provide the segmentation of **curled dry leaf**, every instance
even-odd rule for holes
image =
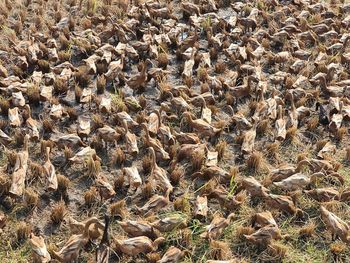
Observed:
[[[101,174],[98,174],[95,180],[95,184],[99,191],[101,198],[108,199],[112,198],[116,193],[114,190],[113,186],[112,186],[107,178]]]
[[[270,194],[268,194],[264,196],[265,202],[271,207],[291,214],[295,214],[298,210],[295,205],[291,197],[290,196],[278,195]]]
[[[16,161],[12,176],[12,183],[9,191],[12,195],[17,196],[21,196],[25,187],[25,182],[28,166],[28,160],[29,156],[28,147],[29,139],[29,135],[25,135],[24,139],[24,143],[23,150],[17,153]]]
[[[195,205],[195,209],[194,213],[196,217],[203,217],[203,218],[207,217],[208,211],[208,204],[207,197],[205,196],[197,196]]]
[[[12,138],[5,133],[5,132],[0,129],[0,143],[6,146],[12,142]]]
[[[169,154],[165,151],[161,143],[158,139],[152,138],[151,137],[148,131],[146,124],[143,123],[142,126],[145,132],[145,141],[147,146],[158,154],[161,158],[165,160],[170,159],[170,158]]]
[[[165,207],[168,206],[169,202],[169,197],[171,190],[168,190],[165,196],[157,195],[152,196],[141,208],[138,208],[138,211],[142,213],[145,216],[152,215],[150,214],[155,213]]]
[[[54,165],[51,162],[49,158],[50,152],[50,148],[48,147],[46,147],[46,160],[43,166],[44,172],[48,182],[48,186],[47,186],[49,190],[53,190],[53,191],[57,190],[58,186],[57,178]]]
[[[110,245],[109,236],[109,223],[110,219],[108,215],[105,215],[105,224],[102,238],[100,243],[96,251],[96,262],[99,263],[109,263],[110,251],[111,250],[109,246]]]
[[[0,212],[0,230],[1,230],[6,226],[7,218],[3,212]]]
[[[14,106],[19,107],[23,107],[25,104],[25,98],[23,96],[21,91],[17,92],[13,92],[12,95],[12,102]]]
[[[82,222],[78,222],[78,221],[72,218],[69,218],[69,226],[71,234],[78,235],[83,234],[86,224],[89,222],[90,218]],[[95,240],[101,236],[102,234],[102,230],[104,229],[104,225],[101,222],[97,221],[92,223],[91,223],[88,228],[88,235],[91,240]]]
[[[32,232],[29,240],[33,251],[32,255],[33,259],[33,262],[38,263],[46,263],[50,262],[51,258],[51,257],[48,251],[43,237],[41,236],[35,236]]]
[[[20,126],[22,122],[19,116],[19,111],[17,107],[13,107],[15,108],[10,108],[8,111],[8,118],[10,122],[10,125],[16,127]]]
[[[282,236],[278,227],[277,226],[269,225],[268,225],[261,228],[254,233],[250,235],[244,235],[247,240],[253,243],[259,244],[265,246],[268,244],[269,244],[274,240],[278,240],[282,238]]]
[[[309,195],[316,200],[320,202],[329,202],[333,200],[339,200],[340,198],[340,193],[336,190],[332,188],[317,188],[315,189],[309,190],[305,190],[305,192],[308,196]]]
[[[323,206],[322,205],[320,209],[322,218],[323,219],[326,225],[328,230],[334,235],[338,236],[343,242],[349,242],[348,234],[349,230],[349,226],[348,224],[333,213],[329,211]]]
[[[176,229],[181,229],[186,227],[187,225],[187,220],[184,216],[176,214],[169,216],[155,221],[151,223],[152,226],[158,230],[162,232],[170,232]]]
[[[78,152],[71,158],[68,160],[74,163],[84,163],[87,158],[88,160],[91,156],[93,160],[96,160],[100,158],[96,155],[96,151],[90,147],[88,146],[83,148]],[[79,136],[78,138],[80,139]]]
[[[244,178],[241,182],[241,188],[246,190],[251,196],[256,197],[261,197],[268,193],[270,191],[262,185],[262,184],[252,177],[250,176],[251,177]]]
[[[158,247],[162,242],[163,244],[164,238],[160,237],[153,241],[149,238],[145,236],[138,236],[140,237],[129,238],[131,239],[120,240],[116,239],[116,245],[117,249],[121,251],[123,253],[130,256],[134,256],[139,254],[142,253],[148,253],[152,251],[156,251]]]
[[[141,221],[127,220],[122,222],[118,222],[118,223],[121,227],[129,236],[133,237],[146,236],[152,239],[156,237],[156,233],[155,230],[151,224],[146,221]]]
[[[241,150],[243,154],[248,154],[253,152],[254,148],[254,144],[256,136],[256,130],[257,124],[255,123],[251,129],[247,131],[244,135],[244,137],[242,145]]]
[[[137,143],[137,136],[133,133],[130,132],[128,128],[127,122],[124,120],[123,119],[123,124],[125,131],[124,137],[125,139],[127,150],[129,154],[138,154],[139,152],[138,146]]]
[[[89,135],[91,131],[91,123],[89,119],[85,118],[79,118],[78,122],[78,126],[77,133],[81,138],[87,138]]]
[[[254,227],[261,228],[269,225],[277,227],[277,224],[272,214],[268,211],[263,211],[265,212],[256,213],[252,218],[252,224]]]
[[[173,246],[171,246],[166,252],[163,256],[157,263],[163,263],[176,262],[180,262],[180,261],[184,256],[184,252],[180,250],[180,249]]]
[[[215,240],[219,238],[223,232],[225,228],[229,225],[232,219],[235,215],[232,213],[226,219],[218,215],[214,216],[213,220],[211,221],[210,225],[206,226],[206,232],[205,232],[200,236],[207,238],[211,240],[213,239]]]
[[[331,142],[327,142],[323,147],[317,154],[318,157],[323,159],[325,158],[327,154],[335,154],[336,149],[335,144],[334,146]]]
[[[142,179],[138,171],[137,167],[133,166],[131,167],[127,167],[123,168],[123,172],[124,176],[126,176],[128,184],[129,184],[129,191],[133,192],[134,191],[139,188],[142,184]]]
[[[93,217],[86,221],[84,227],[83,232],[82,234],[72,235],[68,240],[61,250],[57,251],[53,251],[53,257],[58,260],[58,261],[63,263],[67,262],[71,262],[77,259],[79,255],[81,249],[88,243],[89,239],[89,230],[90,226],[94,223],[99,223],[98,219],[94,217]]]
[[[272,183],[276,186],[281,188],[285,190],[291,191],[299,189],[302,189],[306,187],[311,183],[311,179],[309,176],[302,173],[296,173],[278,182],[276,182]]]
[[[184,118],[186,118],[192,128],[197,131],[200,136],[205,137],[209,137],[217,135],[221,130],[216,128],[212,126],[208,123],[202,119],[196,119],[194,120],[189,112],[184,112],[183,115]]]

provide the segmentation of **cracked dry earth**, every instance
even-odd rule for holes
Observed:
[[[149,262],[160,263],[191,262],[224,263],[247,262],[350,262],[350,220],[350,151],[348,130],[350,117],[349,39],[350,5],[345,1],[269,0],[265,1],[195,0],[188,1],[98,0],[1,0],[0,8],[0,262],[66,262]]]

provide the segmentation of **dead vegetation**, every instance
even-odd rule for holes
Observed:
[[[55,224],[60,224],[63,220],[66,214],[67,213],[65,204],[63,202],[59,202],[52,207],[50,217],[51,221]]]
[[[15,1],[0,1],[0,148],[0,258],[5,262],[103,262],[349,262],[349,178],[350,150],[348,129],[350,117],[349,82],[349,5],[343,1],[216,1],[125,1],[109,0]]]

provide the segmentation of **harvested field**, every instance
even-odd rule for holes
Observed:
[[[186,1],[100,0],[0,0],[0,263],[90,262],[210,263],[264,262],[350,262],[350,147],[349,138],[350,102],[350,51],[349,47],[350,5],[344,1],[270,0],[266,1],[194,0]]]

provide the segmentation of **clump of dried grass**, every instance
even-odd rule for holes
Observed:
[[[205,67],[199,67],[197,71],[197,76],[199,80],[203,82],[207,79],[208,75],[207,70]]]
[[[318,152],[327,144],[328,140],[327,139],[323,139],[316,142],[316,152]]]
[[[304,226],[299,230],[299,236],[303,238],[309,238],[313,236],[316,232],[315,233],[316,227],[316,226],[315,222],[312,221],[310,222]]]
[[[190,214],[191,212],[191,204],[190,202],[187,194],[185,194],[182,196],[177,198],[174,202],[174,206],[175,210],[180,211],[181,211],[186,214]]]
[[[99,195],[98,191],[95,187],[91,187],[89,190],[84,193],[84,197],[85,205],[90,207],[98,202]]]
[[[242,145],[242,144],[244,140],[245,134],[243,133],[236,135],[234,139],[234,140],[237,145]]]
[[[209,257],[214,259],[221,260],[227,260],[231,258],[232,258],[232,253],[229,244],[223,241],[211,240],[210,243],[209,248],[210,246],[209,253]]]
[[[121,165],[125,162],[126,158],[126,156],[124,152],[121,148],[118,148],[114,150],[112,154],[112,158],[111,161],[113,165]]]
[[[69,88],[69,86],[67,80],[64,78],[56,78],[56,79],[53,86],[54,86],[54,92],[57,94],[63,94],[67,92]]]
[[[226,140],[218,140],[220,141],[216,144],[215,148],[218,153],[218,160],[220,161],[224,160],[225,157],[227,153],[228,144]]]
[[[316,130],[319,123],[319,121],[318,117],[313,117],[309,119],[307,123],[307,130],[313,132]]]
[[[119,174],[114,181],[114,188],[117,193],[118,190],[119,192],[121,188],[122,189],[123,186],[125,181],[125,178],[123,174]]]
[[[71,52],[66,50],[61,50],[60,52],[59,50],[57,54],[60,62],[70,61],[71,59]]]
[[[152,252],[145,255],[145,256],[147,260],[147,262],[151,263],[155,263],[160,261],[161,259],[161,255],[157,252]]]
[[[55,125],[53,121],[49,119],[44,119],[42,125],[43,123],[43,128],[44,132],[50,133],[53,132]]]
[[[268,256],[271,260],[275,260],[280,261],[284,259],[288,251],[288,247],[284,245],[277,243],[273,243],[269,245],[268,246],[266,252]]]
[[[340,142],[344,139],[348,132],[347,133],[347,129],[346,127],[342,127],[338,129],[337,130],[335,133],[335,139]]]
[[[6,155],[8,162],[8,166],[13,167],[15,165],[17,158],[17,153],[14,151],[8,151],[6,154]]]
[[[344,253],[347,249],[347,245],[344,243],[340,241],[338,241],[336,242],[331,244],[330,247],[330,251],[337,256],[338,256]]]
[[[169,62],[168,55],[165,53],[160,53],[158,56],[158,66],[164,69],[166,69],[167,66]]]
[[[86,161],[87,171],[87,175],[96,178],[99,173],[101,170],[101,164],[99,160],[95,160],[91,157]]]
[[[248,158],[246,161],[247,169],[255,173],[259,172],[260,170],[261,172],[264,167],[265,163],[262,153],[257,151],[254,151]]]
[[[24,142],[24,138],[25,134],[20,130],[16,130],[14,136],[14,141],[16,146],[18,147],[22,146]]]
[[[27,207],[32,208],[36,207],[37,206],[39,201],[39,197],[38,195],[33,189],[29,188],[25,190],[24,195],[24,202]]]
[[[1,197],[8,194],[9,191],[11,186],[11,181],[9,177],[3,174],[1,174],[0,177],[0,195]]]
[[[30,234],[32,231],[32,227],[30,225],[23,221],[22,221],[18,223],[16,229],[16,237],[18,242],[20,242],[28,238]]]
[[[190,88],[192,87],[194,80],[190,77],[185,76],[183,79],[183,81],[184,85],[185,85]]]
[[[153,195],[155,188],[154,183],[153,185],[152,181],[148,181],[142,186],[141,190],[142,196],[144,199],[148,199]]]
[[[298,163],[303,160],[307,159],[309,154],[306,152],[301,152],[303,153],[298,153],[297,158],[297,163]]]
[[[78,113],[76,109],[72,107],[68,107],[66,110],[67,113],[71,121],[76,121],[78,118]]]
[[[279,158],[279,150],[280,144],[277,142],[273,142],[275,143],[271,143],[266,146],[266,151],[265,153],[267,158],[278,160]]]
[[[31,85],[27,90],[27,94],[29,102],[36,105],[39,104],[40,100],[40,90],[38,86],[36,85]]]
[[[121,217],[123,219],[125,218],[128,212],[126,207],[126,203],[125,200],[121,200],[111,204],[109,207],[109,211],[111,216],[116,217]]]
[[[270,124],[268,119],[263,119],[265,120],[262,120],[258,123],[256,131],[258,135],[264,135],[271,129]]]
[[[69,178],[65,177],[67,176],[61,175],[57,175],[57,184],[58,182],[57,192],[63,195],[66,195],[67,193],[67,192],[70,182]]]
[[[49,61],[45,60],[41,59],[43,60],[38,60],[38,65],[40,69],[43,73],[49,73],[50,71],[50,65]]]
[[[215,71],[217,74],[221,74],[225,72],[227,68],[227,64],[224,61],[220,60],[215,64]]]
[[[350,163],[350,147],[347,147],[345,150],[345,159],[344,160],[348,163]]]
[[[250,235],[254,233],[255,231],[256,230],[252,227],[248,226],[238,226],[236,229],[236,230],[234,234],[237,239],[241,240],[245,240],[244,234],[245,235]]]
[[[199,171],[203,165],[205,161],[205,153],[202,151],[195,151],[191,154],[190,159],[191,166],[193,170],[194,171]]]
[[[74,156],[74,153],[72,149],[66,146],[64,146],[64,150],[63,153],[64,151],[65,161],[68,162],[70,161],[68,160]]]
[[[1,119],[0,122],[0,129],[2,129],[2,130],[6,128],[7,126],[8,128],[9,122],[7,120]]]
[[[31,172],[31,174],[33,178],[42,178],[43,174],[44,174],[44,170],[41,164],[40,164],[36,162],[32,162],[29,164],[29,168]]]
[[[63,220],[65,216],[67,213],[66,207],[64,203],[62,201],[53,206],[53,207],[51,211],[50,217],[51,221],[55,224],[60,224]]]
[[[182,166],[178,166],[171,172],[170,176],[170,180],[173,185],[178,185],[180,181],[184,176],[185,171],[183,167]]]
[[[7,98],[6,100],[5,98],[0,96],[0,106],[1,112],[3,115],[7,115],[8,113],[9,108],[10,110],[10,102]]]
[[[89,72],[87,67],[85,66],[81,66],[75,74],[75,78],[80,87],[84,87],[82,88],[88,87],[89,84],[91,79],[90,78]]]
[[[144,174],[148,174],[150,173],[153,166],[153,162],[152,157],[150,154],[146,154],[142,160],[142,166],[144,173]]]
[[[93,130],[95,130],[99,128],[102,128],[104,125],[104,121],[100,115],[98,114],[94,114],[92,117],[92,126]]]
[[[190,248],[193,244],[193,237],[192,230],[191,230],[187,228],[180,232],[180,239],[179,241],[182,246],[186,248]]]
[[[99,94],[103,94],[105,92],[106,84],[106,77],[105,79],[104,75],[100,75],[102,76],[98,76],[96,82],[97,93]]]
[[[287,129],[286,136],[286,141],[292,144],[297,144],[301,141],[299,141],[298,131],[297,127],[289,127],[291,128]]]

